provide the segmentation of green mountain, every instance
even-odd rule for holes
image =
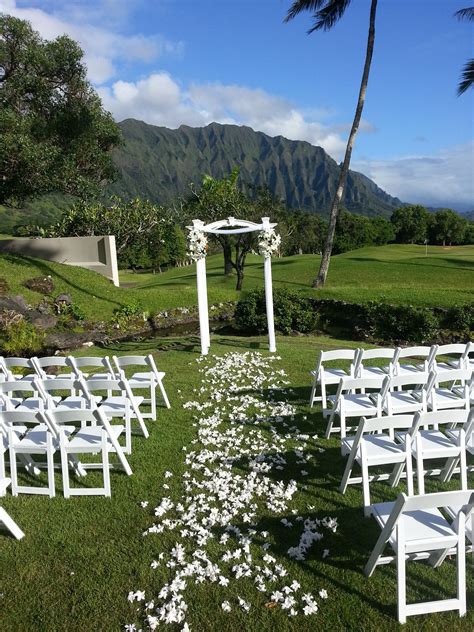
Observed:
[[[190,195],[189,183],[199,184],[204,174],[219,178],[227,174],[236,166],[240,168],[241,182],[260,186],[266,186],[290,208],[301,208],[325,215],[329,212],[337,181],[339,166],[323,149],[302,141],[292,141],[280,136],[272,137],[247,127],[214,123],[202,128],[182,126],[175,130],[150,125],[134,119],[127,119],[120,123],[125,143],[113,156],[119,172],[118,180],[106,188],[106,192],[123,196],[140,196],[165,205],[180,196]],[[400,200],[389,195],[363,174],[351,171],[348,177],[344,202],[349,211],[370,216],[379,215],[389,217],[395,208],[402,204]]]

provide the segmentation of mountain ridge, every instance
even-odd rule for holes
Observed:
[[[126,119],[119,123],[125,140],[124,145],[114,151],[114,161],[118,170],[118,179],[106,188],[106,193],[128,197],[137,196],[146,197],[156,203],[167,204],[178,197],[190,195],[189,183],[199,184],[206,173],[218,179],[225,176],[235,167],[239,167],[241,181],[256,186],[266,186],[290,208],[298,208],[328,216],[335,190],[340,167],[322,148],[305,141],[294,141],[281,136],[272,137],[249,127],[214,123],[198,128],[182,125],[176,129],[154,126],[135,119]],[[343,205],[351,212],[371,216],[381,215],[387,217],[402,203],[398,198],[392,197],[366,176],[355,171],[349,171]]]

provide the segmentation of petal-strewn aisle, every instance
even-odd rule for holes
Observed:
[[[226,599],[215,605],[231,616],[234,608],[250,614],[254,608],[279,608],[290,617],[313,615],[319,610],[317,600],[328,598],[323,586],[300,586],[285,566],[285,559],[304,560],[314,542],[322,538],[321,528],[334,532],[338,524],[330,518],[310,519],[292,508],[300,488],[305,488],[308,473],[305,469],[313,455],[306,452],[308,447],[315,448],[316,435],[301,434],[296,408],[285,400],[289,387],[284,370],[277,368],[279,357],[248,352],[198,359],[196,366],[201,375],[201,386],[194,399],[183,404],[193,416],[198,432],[192,446],[182,446],[186,467],[179,497],[161,496],[154,511],[155,519],[143,536],[154,537],[166,531],[175,535],[174,546],[166,551],[162,550],[151,563],[152,568],[166,567],[169,580],[153,596],[141,587],[130,592],[128,600],[139,607],[140,622],[126,624],[126,630],[153,629],[162,624],[178,624],[183,631],[192,629],[192,618],[188,616],[187,589],[192,584],[216,583],[226,589]],[[272,552],[272,536],[260,525],[270,518],[274,520],[284,515],[279,522],[290,531],[289,543],[294,542],[283,555]],[[239,584],[241,580],[251,581],[255,587],[254,599],[239,597]],[[285,475],[289,457],[299,467],[298,476],[288,479]],[[161,485],[165,492],[169,486],[164,480]],[[165,477],[171,478],[173,473],[167,472]]]

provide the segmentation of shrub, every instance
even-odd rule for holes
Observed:
[[[273,293],[275,328],[286,335],[295,330],[304,333],[316,330],[318,322],[317,313],[314,309],[311,300],[300,295],[296,292],[284,289],[275,289]],[[267,324],[265,294],[263,290],[255,290],[250,292],[238,302],[235,314],[236,325],[240,329],[254,333],[267,333]]]
[[[131,324],[134,324],[138,321],[146,321],[147,315],[141,302],[137,300],[132,300],[122,306],[122,307],[115,309],[112,319],[115,328],[120,329],[125,328]]]
[[[7,355],[14,356],[31,355],[38,352],[42,349],[44,341],[44,333],[40,332],[30,323],[24,320],[12,324],[1,332],[1,346],[3,350]]]
[[[395,306],[377,301],[373,301],[366,306],[367,314],[367,332],[371,338],[387,342],[412,341],[423,343],[433,340],[440,328],[440,318],[431,308],[417,307],[409,305]]]

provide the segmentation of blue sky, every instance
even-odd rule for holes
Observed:
[[[44,37],[51,38],[65,32],[82,43],[91,80],[118,121],[129,116],[169,127],[205,125],[212,121],[247,125],[271,135],[277,134],[323,146],[337,161],[341,159],[357,96],[365,49],[370,0],[353,0],[342,21],[330,32],[305,33],[311,24],[310,14],[303,14],[288,24],[282,23],[291,0],[0,0],[0,10],[29,20]],[[405,200],[440,206],[447,204],[463,209],[474,208],[474,154],[473,91],[457,98],[456,88],[463,63],[474,55],[472,24],[460,22],[452,16],[457,9],[473,4],[468,0],[379,0],[375,52],[361,129],[357,137],[352,166],[372,178],[388,192]]]

